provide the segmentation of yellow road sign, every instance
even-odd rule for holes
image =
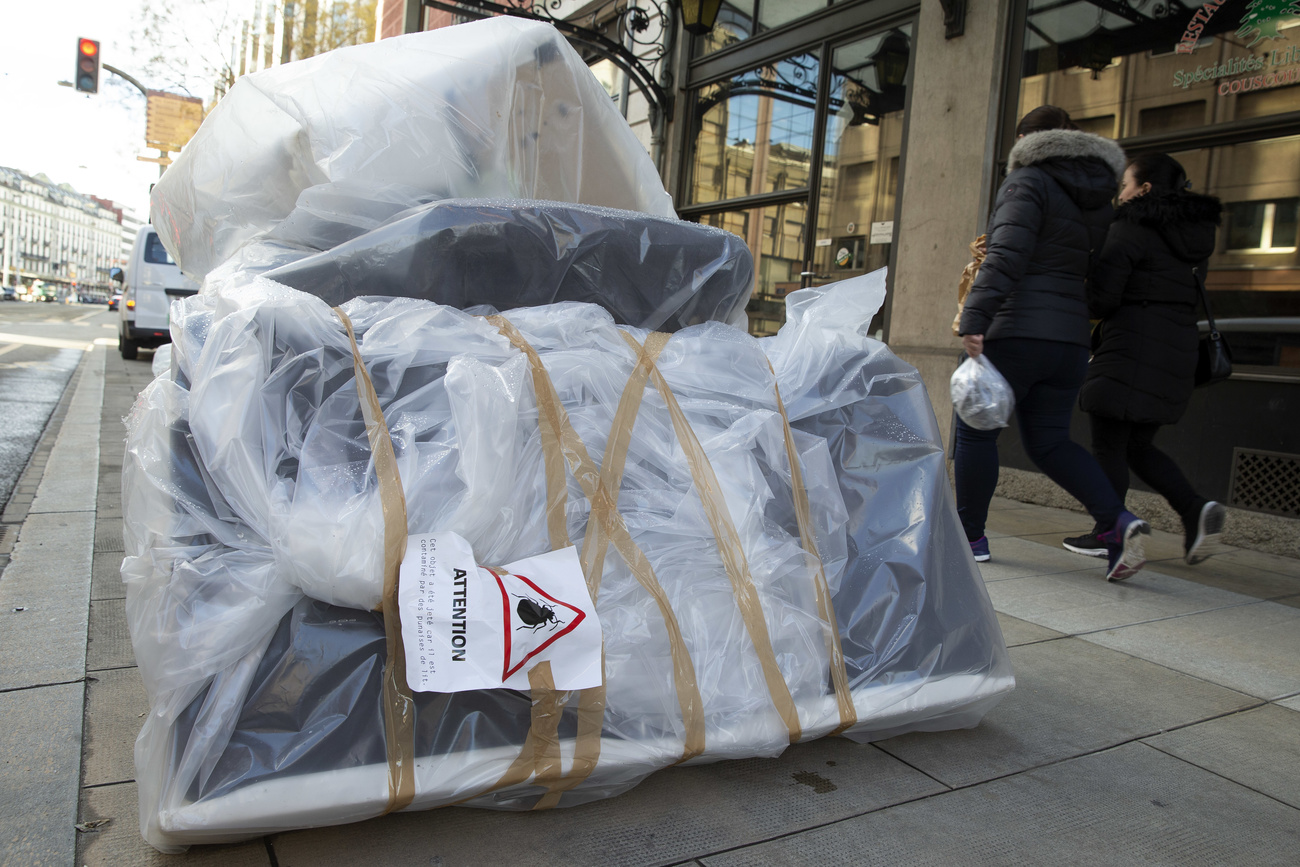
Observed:
[[[148,147],[166,151],[179,151],[192,137],[202,122],[204,113],[202,99],[160,91],[149,90],[147,96],[147,114],[146,143]]]

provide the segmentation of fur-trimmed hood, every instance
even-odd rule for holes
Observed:
[[[1117,184],[1124,171],[1126,164],[1125,153],[1116,142],[1098,135],[1075,130],[1045,130],[1026,135],[1014,145],[1009,156],[1008,170],[1012,171],[1019,167],[1037,164],[1050,160],[1092,158],[1100,161],[1111,168]]]
[[[1118,191],[1118,183],[1125,166],[1124,152],[1115,142],[1097,135],[1074,130],[1048,130],[1029,134],[1017,141],[1010,154],[1008,166],[1010,172],[1032,167],[1040,170],[1052,177],[1081,209],[1089,211],[1107,207]]]
[[[1185,191],[1170,192],[1153,192],[1131,198],[1116,209],[1114,221],[1140,225],[1156,230],[1169,245],[1176,257],[1187,262],[1199,262],[1213,253],[1215,245],[1215,229],[1221,221],[1222,203],[1216,197]]]

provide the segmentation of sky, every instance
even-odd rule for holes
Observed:
[[[132,50],[133,34],[139,30],[142,0],[61,0],[57,3],[26,0],[0,0],[0,145],[0,164],[32,174],[45,173],[54,183],[68,183],[79,192],[106,198],[130,208],[138,218],[147,219],[149,185],[158,179],[159,165],[137,161],[137,155],[159,156],[145,147],[145,97],[115,75],[101,70],[99,94],[87,95],[56,83],[73,78],[78,37],[98,39],[102,61],[130,73],[148,87],[171,90],[170,82],[152,81],[139,71],[144,61]],[[196,85],[194,95],[210,99],[212,89],[199,90]],[[185,8],[192,0],[172,0],[173,8]],[[195,14],[194,23],[202,22],[204,17]]]

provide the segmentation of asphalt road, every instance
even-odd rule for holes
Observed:
[[[109,312],[105,305],[70,305],[47,303],[0,302],[0,512],[8,501],[13,489],[46,425],[88,346],[98,340],[116,346],[117,312]]]

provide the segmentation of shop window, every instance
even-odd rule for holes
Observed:
[[[710,33],[694,40],[695,56],[702,56],[710,54],[766,31],[778,28],[825,8],[838,0],[728,0],[721,4],[715,24]]]
[[[1300,197],[1264,202],[1240,202],[1228,204],[1228,231],[1226,248],[1230,252],[1267,254],[1295,253],[1297,246],[1298,211],[1300,211]]]
[[[1300,351],[1300,124],[1287,118],[1300,109],[1300,18],[1285,4],[1265,4],[1255,0],[1225,0],[1208,5],[1143,2],[1110,3],[1099,0],[1028,0],[1017,90],[1010,101],[1019,116],[1041,104],[1064,107],[1081,128],[1125,141],[1141,135],[1143,151],[1166,150],[1182,163],[1195,191],[1219,197],[1225,204],[1224,219],[1205,282],[1216,317],[1232,344],[1236,365],[1246,372],[1253,368],[1296,368]],[[1187,130],[1214,131],[1210,140],[1233,142],[1204,148],[1182,140]],[[1273,120],[1270,124],[1240,124],[1245,120]]]
[[[1084,118],[1073,118],[1075,124],[1082,131],[1110,138],[1115,137],[1115,114],[1109,114],[1104,116]]]
[[[694,141],[691,178],[686,204],[705,203],[781,190],[806,188],[810,176],[819,62],[815,54],[809,53],[779,61],[737,76],[728,81],[706,87],[697,93],[694,108]]]
[[[1082,118],[1115,117],[1114,137],[1123,138],[1194,128],[1216,123],[1288,113],[1300,109],[1300,51],[1300,18],[1278,7],[1278,17],[1264,22],[1264,32],[1257,32],[1258,4],[1252,0],[1228,0],[1214,5],[1207,22],[1200,4],[1183,5],[1154,2],[1111,3],[1100,0],[1028,0],[1019,83],[1019,115],[1041,104],[1055,104]]]
[[[1206,125],[1206,102],[1202,100],[1192,101],[1143,109],[1139,113],[1138,133],[1143,134],[1154,134]]]
[[[1261,117],[1300,109],[1300,84],[1244,93],[1236,97],[1235,116],[1239,118],[1250,118]]]

